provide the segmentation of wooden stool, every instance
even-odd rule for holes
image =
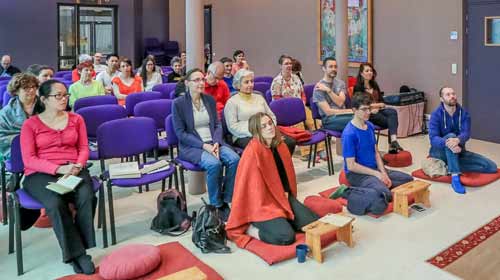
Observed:
[[[194,266],[193,267],[185,269],[169,275],[160,278],[157,280],[205,280],[207,279],[207,275],[201,271],[198,267]]]
[[[323,261],[323,256],[321,252],[321,236],[322,236],[333,231],[337,231],[337,241],[345,243],[348,247],[354,247],[352,236],[352,222],[355,218],[349,217],[351,220],[347,223],[340,227],[333,224],[321,222],[319,220],[305,226],[301,229],[306,233],[306,243],[308,246],[310,251],[308,256],[313,258],[320,263],[324,262]]]
[[[418,180],[414,180],[398,187],[392,190],[394,194],[394,212],[409,218],[410,213],[409,209],[408,196],[410,195],[414,195],[415,203],[421,203],[427,207],[431,207],[429,198],[430,196],[430,192],[428,189],[431,184]]]

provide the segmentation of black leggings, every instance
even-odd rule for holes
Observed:
[[[233,145],[238,147],[242,149],[246,149],[245,148],[252,139],[252,137],[247,137],[243,138],[239,138],[234,141]],[[293,155],[295,149],[296,143],[296,141],[292,138],[285,135],[284,136],[284,141],[288,148],[291,155]]]
[[[389,135],[388,140],[390,144],[391,141],[391,135],[397,135],[398,123],[398,115],[396,110],[391,108],[380,109],[376,114],[371,114],[369,120],[371,122],[376,125],[389,130]]]
[[[259,236],[260,240],[266,243],[277,245],[289,245],[295,242],[295,233],[301,230],[302,227],[311,223],[319,219],[319,216],[313,212],[290,194],[288,200],[294,214],[295,218],[294,220],[288,220],[284,218],[277,218],[261,222],[253,222],[252,224],[259,229]]]
[[[51,222],[62,252],[64,262],[68,262],[77,257],[86,253],[85,249],[96,247],[95,232],[93,223],[97,199],[94,194],[92,180],[87,170],[82,170],[79,175],[83,180],[73,192],[61,195],[46,188],[47,183],[57,181],[58,176],[42,173],[35,173],[28,176],[24,179],[23,187],[29,195],[42,203]],[[68,206],[69,201],[74,203],[77,213],[74,219]]]

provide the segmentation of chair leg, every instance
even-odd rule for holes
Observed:
[[[174,183],[177,191],[178,190],[179,192],[179,186],[178,173],[177,166],[175,167],[174,178]]]
[[[3,225],[6,225],[7,223],[7,217],[8,213],[7,204],[7,199],[6,184],[7,186],[6,177],[6,173],[5,166],[2,161],[1,168],[1,187],[2,205],[2,209],[1,209],[3,216],[2,221]]]
[[[113,206],[112,187],[111,182],[112,181],[108,180],[107,187],[109,210],[110,220],[111,240],[111,244],[114,245],[116,244],[116,238],[114,210]]]
[[[308,168],[309,170],[311,162],[312,150],[312,146],[309,146],[309,150],[308,161],[307,169]]]
[[[313,153],[313,158],[312,156],[313,161],[312,161],[313,163],[312,164],[314,168],[315,166],[317,154],[317,144],[314,144]]]
[[[325,142],[325,151],[327,155],[327,163],[328,173],[330,177],[332,175],[331,172],[330,158],[329,149],[330,149],[329,144],[329,137],[326,137]]]
[[[170,176],[169,178],[169,182],[168,185],[169,183],[168,188],[171,189],[172,188],[173,180],[173,176]],[[176,170],[175,171],[176,173]]]
[[[331,142],[332,138],[330,137],[328,137],[328,163],[331,167],[331,175],[333,175],[335,174],[333,162],[333,157],[332,146]]]
[[[20,216],[20,207],[19,203],[16,198],[14,201],[15,214],[14,212],[15,218],[14,217],[15,221],[14,220],[15,228],[15,234],[16,252],[17,266],[18,276],[22,275],[23,273],[23,262],[22,241],[21,237]]]
[[[14,251],[14,226],[16,222],[15,223],[14,210],[14,201],[12,195],[10,196],[9,197],[9,208],[8,212],[9,218],[9,235],[8,250],[8,254],[12,254]]]
[[[107,248],[108,246],[107,225],[106,220],[105,201],[104,188],[101,184],[101,186],[98,192],[99,200],[98,204],[99,204],[98,222],[100,220],[101,222],[102,230],[103,248]]]
[[[184,170],[181,166],[180,168],[180,177],[182,192],[183,195],[186,200],[186,210],[187,208],[187,200],[185,188],[184,176],[184,172],[183,172]]]

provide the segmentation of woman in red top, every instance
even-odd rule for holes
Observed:
[[[135,76],[132,71],[132,62],[127,58],[122,58],[120,61],[120,74],[112,79],[113,87],[113,92],[117,98],[120,105],[125,105],[125,100],[126,96],[133,93],[142,92],[144,88],[143,87],[143,82],[141,76]]]
[[[97,201],[93,191],[91,178],[85,167],[89,154],[86,126],[82,117],[76,114],[65,111],[69,96],[64,84],[56,80],[50,80],[43,83],[39,89],[40,102],[35,109],[38,114],[25,121],[21,129],[21,138],[22,156],[25,167],[25,179],[22,187],[33,197],[42,203],[51,221],[62,252],[64,262],[72,264],[76,273],[93,274],[95,269],[90,256],[86,254],[86,249],[96,246],[93,218]],[[82,178],[82,182],[72,192],[61,195],[46,188],[49,182],[56,182],[60,176],[73,175]],[[78,210],[74,220],[68,206],[68,202],[72,202]]]

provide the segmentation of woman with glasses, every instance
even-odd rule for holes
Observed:
[[[155,63],[154,59],[150,58],[151,57],[146,57],[143,61],[141,68],[140,75],[139,75],[142,79],[144,90],[149,91],[151,91],[154,86],[162,83],[162,77],[160,73],[156,69]]]
[[[85,62],[78,64],[77,69],[80,76],[80,80],[72,84],[69,88],[69,95],[70,93],[69,104],[72,108],[77,99],[87,97],[105,95],[105,89],[102,83],[98,81],[93,79],[92,74],[93,66],[92,62]]]
[[[7,105],[0,110],[0,160],[6,160],[10,159],[10,151],[11,143],[14,137],[20,134],[21,128],[26,119],[33,115],[35,105],[38,99],[37,94],[39,83],[36,77],[27,73],[18,73],[13,76],[8,85],[7,88],[12,97]]]
[[[239,156],[229,147],[223,146],[221,125],[218,119],[216,107],[216,103],[213,97],[204,93],[205,87],[205,81],[203,72],[199,69],[192,69],[186,73],[185,80],[181,80],[186,84],[186,94],[175,99],[172,107],[173,123],[174,128],[179,141],[179,157],[183,160],[188,161],[201,166],[206,172],[206,177],[209,199],[209,203],[219,209],[222,214],[223,220],[227,220],[230,211],[229,203],[231,203],[235,176],[239,160]],[[223,179],[223,166],[226,167],[225,176]]]
[[[89,154],[86,128],[83,118],[79,115],[65,111],[69,97],[64,84],[56,80],[50,80],[41,84],[39,90],[40,102],[36,110],[37,114],[27,120],[23,125],[21,131],[21,138],[22,156],[25,167],[23,188],[31,196],[42,203],[51,222],[62,252],[63,262],[71,264],[76,273],[92,274],[95,270],[90,256],[86,252],[85,250],[96,246],[93,218],[97,201],[93,191],[91,176],[85,167]],[[60,177],[70,175],[79,176],[82,180],[73,192],[62,195],[46,188],[49,182],[56,182]],[[74,204],[77,211],[74,219],[68,206],[69,201]]]
[[[133,74],[132,67],[132,62],[127,58],[121,58],[119,64],[120,72],[117,76],[112,79],[113,87],[113,93],[117,98],[120,105],[125,105],[125,100],[127,95],[139,92],[142,92],[144,88],[142,78]]]
[[[295,233],[304,226],[318,219],[317,215],[296,199],[297,191],[297,184],[291,155],[283,141],[272,117],[266,113],[258,112],[249,119],[248,127],[253,137],[242,155],[236,176],[235,190],[232,209],[226,228],[228,237],[240,247],[244,248],[252,238],[257,238],[266,243],[277,245],[288,245],[295,242]]]
[[[370,117],[369,121],[376,125],[389,130],[389,135],[388,139],[389,145],[389,153],[397,153],[403,149],[399,144],[397,140],[398,120],[398,115],[396,110],[392,108],[385,108],[385,106],[379,86],[375,79],[377,75],[376,71],[370,63],[362,63],[359,68],[356,85],[355,86],[353,92],[361,92],[369,94],[372,97],[374,104],[372,104],[373,109],[371,111]]]
[[[232,136],[233,145],[244,149],[252,139],[252,135],[249,130],[248,125],[248,121],[255,113],[263,112],[269,115],[276,123],[276,118],[263,97],[259,94],[253,92],[254,82],[254,72],[244,69],[240,69],[235,75],[233,79],[233,87],[238,90],[238,94],[233,95],[227,102],[224,111],[224,115],[228,129]],[[296,143],[291,137],[284,136],[284,140],[291,154],[293,154]]]

